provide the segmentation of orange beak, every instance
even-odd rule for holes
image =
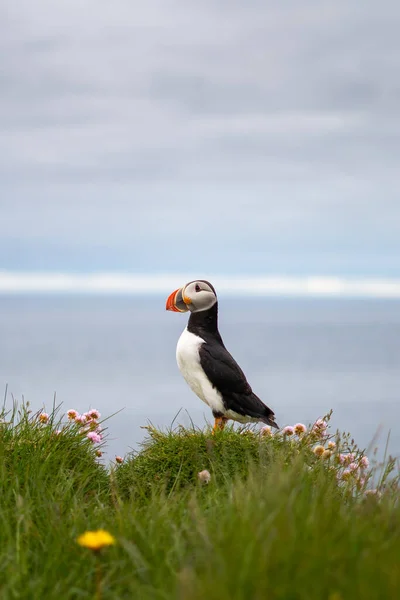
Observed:
[[[177,312],[187,312],[188,308],[183,300],[183,289],[179,288],[170,294],[166,302],[166,310]]]

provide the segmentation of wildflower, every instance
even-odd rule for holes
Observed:
[[[114,545],[116,542],[115,538],[107,531],[103,530],[98,530],[96,531],[87,531],[81,535],[77,539],[77,543],[81,546],[88,548],[94,551],[98,551],[107,546]]]
[[[365,485],[367,480],[365,477],[360,477],[357,482],[357,486],[359,490],[360,489],[364,488]]]
[[[42,412],[39,416],[39,418],[40,422],[45,424],[48,423],[49,419],[50,418],[48,413]]]
[[[352,473],[353,472],[348,469],[347,469],[342,473],[341,478],[344,480],[348,480],[352,474]]]
[[[348,453],[350,454],[339,454],[339,462],[344,465],[349,465],[349,464],[354,462],[355,456],[353,453]]]
[[[116,462],[120,464],[123,462],[123,458],[120,456],[116,456],[115,459]]]
[[[211,475],[208,470],[204,470],[198,473],[198,478],[201,483],[209,484],[211,477]]]
[[[333,441],[329,441],[328,444],[328,448],[331,450],[335,450],[336,448],[336,443]]]
[[[103,453],[101,450],[97,449],[95,453],[97,457],[101,457]]]
[[[353,462],[349,464],[348,469],[353,472],[356,471],[359,467],[359,465],[357,463]]]
[[[272,436],[272,432],[271,427],[267,426],[263,426],[260,431],[260,434],[266,436]]]
[[[316,435],[320,437],[323,437],[327,435],[326,431],[327,427],[327,422],[321,419],[318,419],[314,424],[312,428],[312,432]]]
[[[67,411],[67,415],[69,420],[76,420],[79,415],[79,414],[75,409],[71,409]]]
[[[80,415],[78,414],[75,419],[75,422],[79,425],[85,425],[87,422],[86,417],[84,415]]]
[[[294,425],[294,432],[299,436],[307,431],[307,429],[305,425],[301,423],[298,423]]]
[[[325,451],[325,448],[321,445],[317,445],[313,450],[314,454],[317,456],[322,456]]]
[[[94,424],[97,425],[97,419],[100,418],[100,412],[94,409],[93,410],[86,412],[82,415],[85,419],[86,423]]]
[[[322,458],[325,459],[329,459],[331,457],[332,453],[330,450],[324,450],[324,452],[322,454]]]
[[[96,409],[91,409],[91,410],[86,413],[85,413],[90,419],[94,420],[98,420],[101,416],[100,412]]]
[[[294,432],[294,427],[290,426],[287,426],[282,429],[284,435],[291,436],[293,435],[295,431]]]
[[[93,444],[98,443],[100,443],[102,440],[102,436],[96,433],[97,432],[92,432],[87,433],[87,437]]]
[[[365,469],[369,467],[369,460],[367,456],[363,456],[360,461],[360,468]]]

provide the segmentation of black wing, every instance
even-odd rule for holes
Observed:
[[[213,344],[205,343],[200,346],[199,352],[201,365],[206,375],[211,383],[222,395],[226,408],[234,411],[242,415],[263,419],[267,419],[273,417],[273,413],[253,392],[242,370],[224,346]]]

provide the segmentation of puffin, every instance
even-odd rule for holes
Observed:
[[[188,323],[177,343],[176,358],[181,373],[193,392],[210,407],[215,421],[213,431],[224,428],[228,420],[233,420],[241,423],[262,422],[279,429],[273,411],[253,392],[242,370],[226,348],[218,329],[218,303],[216,291],[211,283],[205,280],[192,281],[172,292],[168,297],[166,303],[166,310],[181,313],[190,312]]]

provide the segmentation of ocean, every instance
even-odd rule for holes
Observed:
[[[0,296],[0,390],[8,389],[8,407],[13,397],[28,400],[34,410],[41,408],[51,409],[54,393],[64,412],[72,407],[83,413],[91,407],[99,409],[103,417],[114,415],[104,425],[108,427],[107,455],[111,458],[137,448],[146,433],[142,427],[150,423],[162,427],[193,422],[202,428],[212,418],[211,412],[190,390],[179,373],[175,359],[175,349],[178,338],[187,321],[187,315],[166,312],[164,296],[93,296],[51,295],[43,296]],[[400,455],[400,303],[394,300],[294,299],[220,296],[220,331],[226,346],[241,366],[254,390],[274,411],[279,425],[311,422],[333,409],[332,428],[349,431],[361,447],[379,445],[382,454],[390,430],[389,452]]]

